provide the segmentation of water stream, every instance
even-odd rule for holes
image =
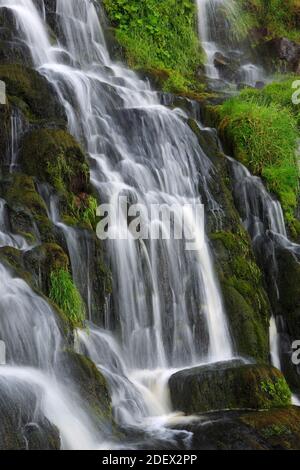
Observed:
[[[229,65],[228,70],[231,68],[233,72],[231,76],[225,77],[225,81],[229,86],[232,82],[236,84],[240,83],[255,87],[257,83],[265,81],[266,79],[263,68],[251,62],[249,55],[250,47],[245,44],[242,47],[235,35],[235,21],[240,21],[238,7],[235,0],[197,0],[198,16],[198,28],[202,46],[206,55],[206,74],[209,79],[216,80],[224,79],[216,63],[216,59],[220,58],[222,64],[223,59]]]
[[[117,206],[120,196],[126,196],[130,202],[142,204],[148,211],[145,216],[147,228],[158,225],[166,232],[165,221],[149,219],[152,204],[164,204],[178,212],[187,204],[193,207],[201,202],[198,189],[200,183],[208,199],[212,198],[208,188],[212,165],[200,147],[197,139],[186,123],[183,111],[169,109],[161,105],[159,95],[129,70],[111,60],[106,45],[98,11],[90,0],[56,0],[56,15],[59,38],[54,45],[45,22],[47,14],[43,0],[0,0],[0,6],[10,9],[15,16],[20,37],[29,48],[36,68],[53,84],[66,111],[70,131],[83,145],[88,153],[92,182],[102,201]],[[114,314],[117,319],[117,327],[108,329],[90,324],[89,332],[78,331],[77,348],[96,363],[107,378],[111,389],[115,419],[121,424],[140,426],[156,436],[159,428],[162,439],[171,439],[175,434],[162,426],[173,417],[168,395],[168,378],[175,370],[197,364],[231,359],[233,355],[230,335],[208,241],[194,251],[186,251],[185,240],[135,240],[126,224],[127,240],[108,240],[105,244],[113,275],[114,299]],[[0,370],[0,377],[22,382],[42,392],[42,408],[46,417],[60,429],[63,448],[99,448],[108,444],[102,431],[95,430],[89,415],[81,409],[79,396],[69,403],[50,352],[61,338],[49,306],[22,281],[9,276],[3,266],[3,277],[8,284],[6,296],[0,298],[0,309],[19,313],[19,330],[13,335],[8,350],[18,350],[23,347],[42,349],[34,354],[21,349],[12,366]],[[50,217],[65,235],[71,260],[73,277],[80,284],[86,255],[74,229],[62,223],[50,195],[44,192]],[[192,210],[186,219],[190,232],[200,232],[205,221],[196,219]],[[41,325],[30,329],[32,319],[28,306],[29,299],[36,304],[35,313]],[[12,328],[14,315],[10,315],[6,328]],[[19,249],[26,248],[16,242]],[[74,427],[78,432],[70,435]],[[188,439],[188,432],[182,439]]]

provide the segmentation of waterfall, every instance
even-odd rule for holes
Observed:
[[[281,247],[289,251],[299,259],[300,253],[300,245],[292,242],[288,239],[282,208],[280,202],[272,197],[267,191],[261,179],[251,175],[249,171],[240,163],[228,157],[230,161],[234,178],[234,192],[237,205],[245,227],[251,236],[254,249],[256,255],[268,268],[268,277],[274,292],[278,299],[281,297],[277,285],[277,279],[278,271],[276,255],[276,247]],[[282,369],[281,358],[281,334],[285,332],[285,326],[283,318],[279,315],[272,314],[269,331],[270,343],[270,353],[271,363],[280,370]],[[299,399],[293,395],[293,402],[299,407]]]
[[[233,31],[235,28],[235,22],[240,21],[238,7],[235,0],[197,0],[198,18],[198,26],[199,36],[204,50],[206,54],[206,74],[209,79],[216,80],[224,79],[216,63],[216,59],[220,56],[221,64],[225,60],[225,65],[229,65],[228,70],[232,69],[231,77],[225,77],[225,81],[229,83],[234,82],[254,86],[259,82],[263,82],[266,78],[262,67],[256,65],[250,62],[248,57],[250,48],[248,45],[241,46]]]
[[[0,5],[12,10],[19,28],[20,36],[30,49],[35,67],[52,83],[66,111],[70,132],[83,144],[88,153],[92,181],[101,201],[117,206],[120,195],[149,209],[154,204],[163,204],[178,211],[187,204],[194,206],[201,203],[198,189],[200,184],[206,192],[213,165],[199,146],[198,140],[185,121],[186,115],[178,109],[171,110],[161,105],[159,95],[131,71],[110,59],[98,13],[90,0],[56,0],[56,18],[59,23],[58,43],[53,45],[44,22],[45,12],[43,0],[38,3],[42,7],[39,11],[32,0],[0,0]],[[78,349],[92,359],[108,379],[111,388],[115,418],[124,424],[137,424],[153,432],[164,421],[157,418],[171,412],[168,397],[168,377],[175,370],[197,364],[231,359],[233,355],[231,340],[208,240],[196,251],[185,250],[185,240],[134,240],[128,228],[127,240],[108,240],[105,245],[111,265],[114,285],[114,309],[118,324],[116,329],[109,330],[90,324],[90,333],[78,332]],[[58,427],[61,433],[64,447],[75,448],[80,445],[94,448],[104,441],[104,435],[94,430],[89,418],[76,404],[71,408],[53,365],[52,372],[56,378],[54,383],[38,369],[30,369],[35,363],[29,355],[26,369],[14,367],[11,371],[0,373],[0,377],[14,377],[43,391],[45,416]],[[53,332],[57,331],[48,305],[20,281],[6,278],[6,282],[13,285],[15,303],[8,301],[7,306],[19,313],[20,305],[25,305],[20,328],[12,338],[12,348],[16,348],[24,333],[28,342],[32,338],[32,346],[42,350],[41,363],[53,364],[52,357],[47,359],[48,343],[38,345],[45,336],[51,342],[60,341],[59,332],[53,339]],[[70,252],[74,279],[80,284],[80,265],[85,256],[79,243],[74,248],[74,229],[60,223],[59,214],[52,214],[52,220],[64,233]],[[27,307],[29,296],[36,304],[35,315],[46,317],[34,341],[30,330],[31,312]],[[190,232],[200,232],[205,220],[197,221],[193,213],[189,213],[186,221]],[[159,223],[165,232],[164,221],[146,219],[148,227]],[[76,428],[80,435],[71,438],[67,427]],[[57,398],[60,409],[55,413],[52,405]]]

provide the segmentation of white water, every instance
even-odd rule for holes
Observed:
[[[280,339],[278,333],[276,322],[276,320],[274,316],[271,317],[269,335],[270,344],[270,348],[271,362],[273,366],[280,370],[281,370],[280,351]]]
[[[41,15],[31,0],[0,0],[0,7],[5,6],[13,11],[19,26],[20,36],[30,48],[35,65],[55,87],[66,111],[71,133],[84,144],[89,154],[93,184],[99,193],[101,201],[116,205],[120,196],[125,194],[149,208],[151,204],[164,203],[179,209],[186,203],[199,204],[198,186],[200,182],[205,192],[210,177],[211,163],[202,151],[195,136],[185,123],[183,111],[168,109],[160,105],[159,97],[132,72],[110,60],[95,7],[89,0],[66,1],[58,0],[57,6],[62,34],[57,45],[52,46],[44,20],[45,12],[42,0]],[[118,325],[117,330],[107,331],[93,326],[89,335],[79,331],[80,344],[108,377],[112,392],[115,415],[122,422],[139,424],[143,422],[149,431],[160,427],[171,410],[168,396],[167,381],[171,373],[181,367],[188,367],[198,363],[230,359],[233,355],[227,323],[207,241],[202,249],[194,252],[185,251],[185,241],[159,240],[135,241],[129,233],[129,240],[106,242],[113,273],[115,294],[114,307]],[[50,396],[46,397],[44,407],[45,415],[60,428],[65,447],[78,448],[81,437],[69,435],[65,427],[75,425],[70,419],[70,412],[79,424],[79,436],[85,433],[84,447],[95,448],[95,442],[104,438],[90,431],[92,427],[86,415],[82,418],[78,405],[69,410],[61,387],[51,389],[51,382],[47,381]],[[74,279],[78,275],[75,258],[82,259],[83,253],[72,238],[73,230],[60,222],[57,215],[54,222],[64,231],[71,255]],[[32,374],[33,388],[41,384],[42,378],[27,370],[19,376],[25,381]],[[61,404],[59,416],[53,414],[52,403],[55,395]],[[25,311],[21,327],[31,320]],[[195,228],[196,220],[190,215],[190,228]],[[16,302],[22,292],[15,291]],[[19,302],[27,305],[23,296]],[[39,305],[38,312],[44,310],[44,306]]]
[[[238,42],[233,36],[232,25],[234,18],[238,16],[238,9],[235,0],[197,0],[198,16],[198,30],[202,46],[206,54],[206,75],[211,79],[217,80],[222,78],[218,68],[215,64],[215,57],[218,52],[227,58],[236,58],[241,61],[240,67],[237,67],[237,76],[234,80],[254,87],[258,82],[264,81],[266,77],[262,68],[252,63],[247,62],[246,51],[240,49]]]
[[[261,179],[257,177],[252,176],[248,170],[237,161],[230,159],[234,176],[234,191],[238,202],[244,225],[251,236],[256,255],[267,261],[269,268],[269,280],[273,285],[274,292],[279,300],[280,294],[277,285],[277,274],[278,270],[275,249],[279,246],[298,256],[300,255],[300,246],[290,241],[288,238],[281,204],[268,193]],[[284,328],[284,322],[281,316],[276,317],[272,314],[269,331],[271,363],[280,370],[282,370],[281,357],[282,350],[280,333]],[[299,406],[299,399],[293,395],[293,403]]]

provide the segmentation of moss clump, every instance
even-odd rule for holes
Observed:
[[[272,407],[278,407],[292,404],[291,403],[291,392],[288,386],[284,377],[280,377],[274,381],[267,380],[261,382],[260,386],[262,391],[265,395],[268,403],[272,402]]]
[[[56,97],[55,92],[44,77],[34,70],[21,65],[13,64],[15,65],[0,65],[0,79],[6,83],[8,97],[9,101],[20,109],[30,122],[36,123],[53,122],[62,126],[66,126],[66,120],[64,112]]]
[[[86,190],[88,179],[88,168],[85,161],[85,157],[79,145],[69,133],[63,130],[55,129],[38,129],[26,135],[22,143],[21,156],[21,164],[27,174],[34,176],[41,182],[46,182],[50,184],[59,192],[63,192],[66,190],[69,192],[79,193]]]
[[[152,75],[154,70],[166,91],[202,91],[196,79],[196,71],[203,62],[203,55],[196,32],[196,11],[194,2],[190,0],[104,0],[104,5],[109,17],[116,29],[116,37],[120,44],[124,47],[129,65],[139,69],[149,70]]]
[[[252,173],[264,179],[269,190],[277,196],[282,204],[286,220],[293,232],[295,231],[295,215],[299,191],[299,172],[296,154],[296,149],[299,132],[297,127],[298,121],[297,117],[286,104],[287,98],[287,92],[282,84],[280,87],[273,85],[262,91],[246,91],[226,102],[220,108],[221,121],[219,128],[227,145],[237,159],[249,168]],[[290,91],[290,100],[292,95],[292,90],[287,82],[286,86]],[[284,89],[284,93],[279,91]]]
[[[23,139],[20,156],[22,168],[24,172],[35,177],[38,181],[50,184],[57,192],[60,198],[60,209],[62,214],[62,218],[66,218],[65,222],[70,225],[76,225],[80,224],[93,228],[95,224],[97,201],[92,195],[88,194],[90,189],[89,184],[89,171],[88,166],[85,160],[85,156],[80,146],[68,132],[58,129],[39,129],[28,133]]]
[[[50,282],[49,297],[53,302],[59,306],[66,315],[73,327],[82,327],[85,319],[85,307],[82,299],[75,285],[69,272],[63,269],[59,269],[51,272],[50,275]]]

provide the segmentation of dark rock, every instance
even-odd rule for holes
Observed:
[[[7,94],[10,103],[14,104],[21,110],[28,121],[36,125],[42,125],[46,123],[50,127],[55,124],[59,127],[66,127],[66,118],[65,113],[61,105],[54,89],[44,77],[34,70],[18,64],[9,65],[0,65],[0,79],[6,83]]]
[[[262,365],[246,365],[239,361],[229,361],[196,367],[191,369],[182,370],[171,376],[169,382],[171,398],[174,409],[190,414],[206,411],[229,409],[267,409],[289,405],[291,401],[291,393],[281,372],[273,367]]]
[[[106,380],[102,374],[91,360],[84,356],[71,351],[66,351],[60,355],[59,364],[58,366],[61,372],[62,379],[68,387],[69,385],[78,392],[78,397],[81,397],[82,401],[81,406],[89,411],[96,423],[101,426],[104,430],[111,431],[113,424],[111,399]]]
[[[0,377],[0,420],[1,424],[0,429],[0,450],[60,450],[60,437],[57,428],[52,424],[48,420],[43,414],[40,408],[40,391],[17,379],[4,379]]]
[[[285,72],[288,71],[294,72],[298,69],[300,61],[300,45],[295,42],[290,40],[286,38],[276,38],[271,40],[264,43],[261,50],[262,58],[264,59],[269,70],[277,71],[277,70]]]
[[[215,67],[219,70],[222,80],[223,79],[227,81],[235,81],[239,71],[240,63],[236,58],[232,57],[228,57],[219,52],[217,52],[214,57],[214,63]]]
[[[280,409],[274,409],[269,411],[253,412],[244,412],[228,411],[220,413],[209,413],[199,417],[199,420],[193,422],[184,428],[193,434],[191,445],[191,449],[200,450],[298,450],[300,447],[300,409],[296,407],[287,407]]]

